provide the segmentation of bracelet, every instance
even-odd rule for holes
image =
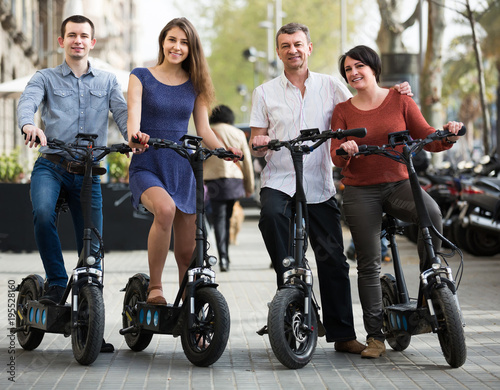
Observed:
[[[450,144],[454,144],[458,141],[451,141],[447,138],[445,139],[446,143]]]

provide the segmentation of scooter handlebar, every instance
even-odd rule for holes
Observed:
[[[352,128],[354,129],[350,129],[344,130],[340,129],[335,132],[334,131],[335,137],[335,138],[340,139],[348,137],[353,137],[362,138],[366,136],[367,132],[366,128]]]

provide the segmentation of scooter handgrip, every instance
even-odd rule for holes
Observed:
[[[36,144],[40,144],[40,142],[41,142],[39,137],[37,135],[35,141]],[[28,138],[27,137],[27,134],[26,133],[22,133],[24,134],[24,139]]]
[[[343,133],[343,137],[355,137],[362,138],[366,136],[367,132],[366,128],[355,128],[353,129],[344,130]]]
[[[344,155],[348,155],[348,154],[344,149],[340,148],[336,150],[336,155],[342,156]]]
[[[439,130],[435,132],[438,133],[440,137],[453,136],[455,135],[453,134],[447,130]],[[457,135],[460,136],[462,136],[466,134],[466,127],[464,126],[462,126]]]

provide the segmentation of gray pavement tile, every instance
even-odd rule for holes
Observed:
[[[313,360],[301,370],[290,370],[282,366],[272,352],[267,336],[259,336],[255,332],[267,322],[267,304],[275,294],[275,279],[255,219],[248,219],[243,225],[239,239],[239,246],[230,246],[231,272],[217,274],[219,289],[228,302],[231,316],[231,331],[227,348],[217,363],[207,368],[193,366],[184,355],[180,340],[167,335],[155,335],[150,345],[142,352],[131,352],[118,331],[121,327],[121,315],[124,293],[120,291],[131,276],[138,272],[147,273],[147,255],[145,251],[113,252],[106,254],[104,299],[106,310],[105,339],[115,345],[116,353],[100,355],[94,364],[88,367],[81,366],[74,360],[71,348],[71,340],[60,335],[46,334],[40,346],[35,351],[24,351],[17,344],[15,351],[15,383],[8,381],[7,369],[0,370],[0,389],[7,389],[155,389],[286,389],[406,389],[500,389],[500,286],[497,281],[500,270],[500,254],[488,259],[465,255],[465,269],[459,295],[467,325],[465,329],[468,349],[468,359],[462,368],[452,369],[445,363],[436,334],[414,336],[410,345],[403,353],[388,349],[386,356],[375,360],[362,359],[358,356],[334,352],[333,344],[320,339]],[[0,366],[6,367],[7,352],[10,341],[7,329],[7,288],[9,279],[18,283],[29,273],[44,274],[37,253],[0,253],[0,296],[5,297],[0,306],[0,319],[3,331],[0,335]],[[399,247],[403,255],[405,272],[411,295],[416,295],[417,277],[417,261],[415,245],[401,238]],[[358,341],[364,341],[362,314],[357,291],[355,262],[350,262],[353,304]],[[167,300],[171,301],[177,290],[177,274],[173,255],[169,254],[164,274],[164,289]],[[68,270],[75,259],[74,253],[65,253]],[[314,257],[309,249],[308,255],[311,266],[315,270]],[[391,264],[383,264],[381,272],[391,272]],[[343,239],[348,243],[348,231]]]

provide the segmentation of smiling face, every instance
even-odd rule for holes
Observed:
[[[307,69],[308,58],[312,52],[312,43],[307,41],[306,34],[302,31],[298,31],[292,34],[280,34],[277,39],[278,44],[277,53],[284,65],[285,71],[292,71],[296,70]]]
[[[375,72],[367,65],[360,61],[347,56],[344,63],[345,76],[350,86],[357,90],[362,89],[377,83],[376,82]]]
[[[189,53],[189,45],[187,36],[185,32],[180,28],[176,26],[168,31],[163,42],[163,52],[165,57],[165,61],[174,64],[180,64],[188,57]]]
[[[92,38],[92,29],[89,23],[81,23],[67,22],[65,29],[65,33],[64,37],[59,37],[58,40],[60,47],[64,49],[66,58],[76,60],[85,59],[88,57],[89,53],[95,46],[96,40]]]

